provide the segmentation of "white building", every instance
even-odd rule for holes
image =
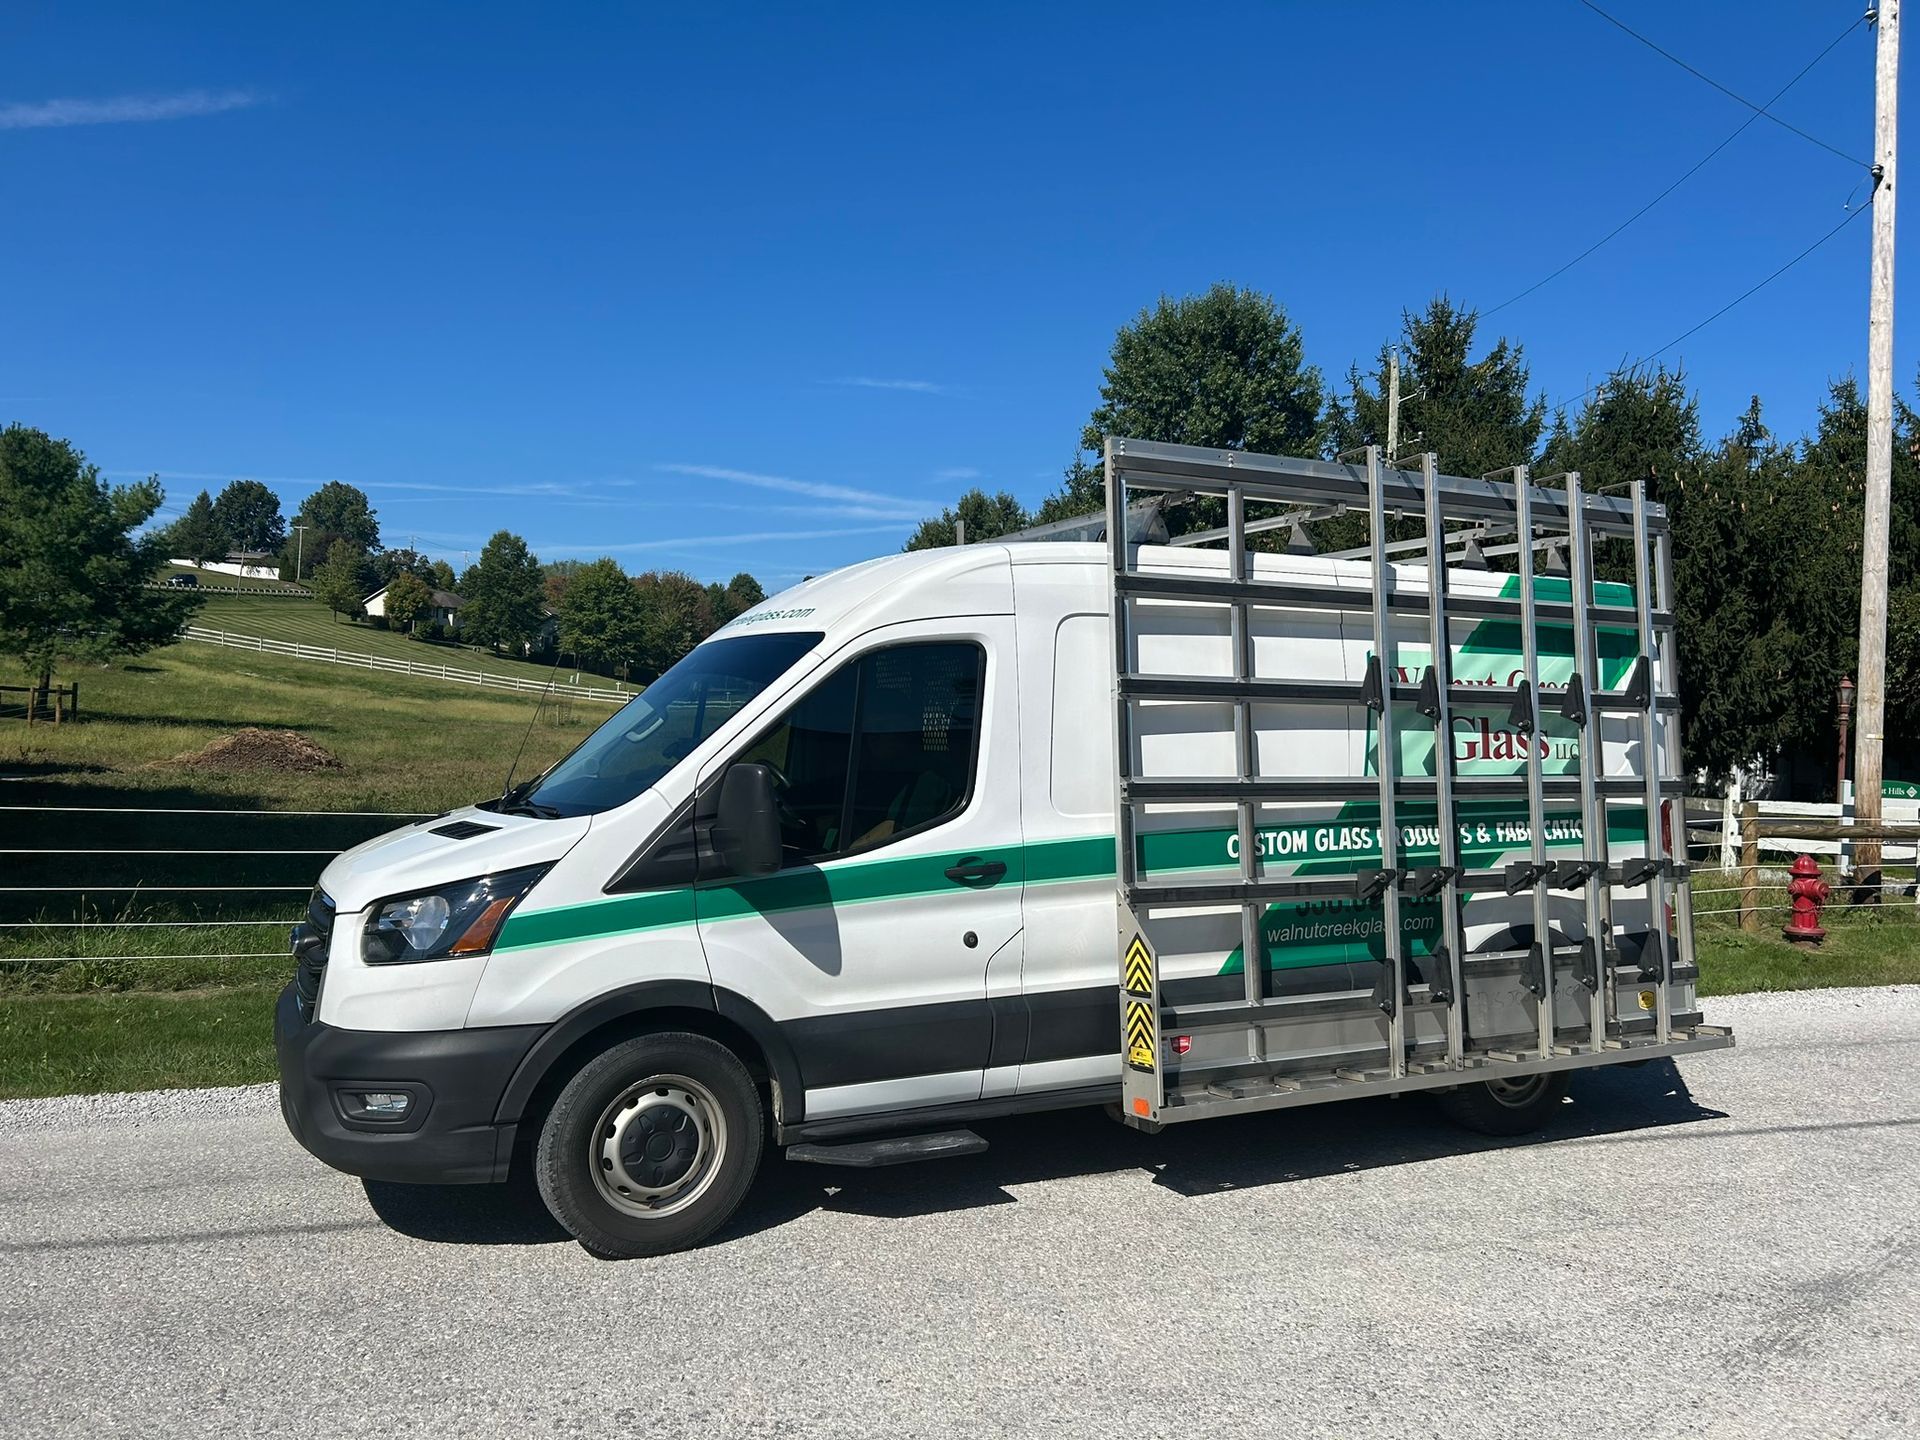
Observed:
[[[418,619],[423,622],[430,623],[437,622],[449,630],[458,629],[457,611],[465,604],[463,598],[445,589],[431,588],[428,607]],[[384,586],[364,599],[363,605],[366,614],[371,617],[386,618],[384,598],[390,586]]]

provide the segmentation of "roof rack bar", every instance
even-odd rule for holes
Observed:
[[[1115,460],[1129,488],[1141,491],[1180,491],[1223,498],[1230,487],[1240,487],[1247,499],[1291,505],[1344,503],[1355,508],[1368,502],[1369,477],[1366,465],[1258,455],[1243,451],[1212,450],[1129,439],[1113,441]],[[1439,478],[1449,515],[1456,519],[1477,518],[1509,519],[1514,510],[1508,489],[1485,479],[1444,475]],[[1420,473],[1377,466],[1384,510],[1407,515],[1420,514],[1423,503]],[[1602,496],[1582,498],[1591,530],[1627,536],[1632,533],[1631,505],[1628,501]],[[1568,503],[1563,492],[1537,488],[1533,506],[1538,522],[1566,528]],[[1665,529],[1667,519],[1664,507],[1649,506],[1649,525]]]

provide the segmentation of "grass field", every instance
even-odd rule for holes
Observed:
[[[0,812],[7,845],[57,849],[276,849],[295,853],[269,856],[6,856],[7,886],[222,884],[262,887],[203,899],[101,889],[86,895],[0,895],[0,962],[0,1008],[0,1097],[269,1080],[271,1002],[288,973],[286,931],[328,855],[405,821],[387,815],[295,815],[293,811],[435,813],[499,790],[508,760],[527,736],[522,775],[547,765],[613,712],[607,705],[544,705],[531,731],[535,698],[186,643],[118,668],[81,671],[84,721],[58,727],[0,721],[0,805],[132,807],[131,815]],[[1920,918],[1910,900],[1870,912],[1830,911],[1828,942],[1808,953],[1779,938],[1782,894],[1765,890],[1765,929],[1750,935],[1724,914],[1704,916],[1698,928],[1703,997],[1747,991],[1920,982]],[[296,729],[336,754],[342,767],[313,774],[204,771],[179,760],[242,726]],[[214,603],[274,612],[308,602],[234,597]],[[418,651],[429,648],[383,632],[331,628]],[[166,816],[146,812],[167,808],[218,810],[210,816]],[[1732,902],[1702,891],[1703,911]]]
[[[438,811],[497,791],[505,769],[540,704],[541,718],[528,737],[525,766],[539,769],[615,712],[611,704],[541,701],[533,695],[448,685],[436,680],[316,665],[288,658],[184,642],[121,666],[76,671],[84,719],[71,725],[0,723],[0,774],[6,777],[0,803],[139,804],[264,809]],[[341,769],[309,774],[183,770],[174,762],[224,734],[247,726],[297,729],[340,757]]]
[[[135,970],[81,962],[0,988],[0,1097],[258,1082],[275,1076],[270,1040],[272,1002],[288,974],[288,961],[272,960],[217,962],[144,962]],[[1785,990],[1920,982],[1920,926],[1906,906],[1882,918],[1853,917],[1837,924],[1819,950],[1804,951],[1779,938],[1777,926],[1753,935],[1728,926],[1703,927],[1700,934],[1701,994],[1707,997],[1757,990]]]
[[[334,615],[318,600],[260,595],[210,593],[194,622],[201,627],[295,643],[460,670],[475,671],[538,682],[569,683],[578,671],[507,658],[452,644],[431,644],[363,622],[350,622]],[[605,677],[581,672],[578,684],[600,688],[631,688]]]
[[[281,952],[289,924],[329,856],[398,825],[500,792],[509,763],[525,741],[519,774],[533,774],[576,744],[613,709],[342,669],[197,645],[181,645],[118,668],[83,672],[83,720],[60,726],[0,722],[0,806],[124,808],[128,813],[77,813],[64,809],[0,811],[8,845],[39,851],[274,851],[269,854],[18,854],[5,857],[6,886],[25,893],[0,893],[0,959]],[[241,727],[296,730],[334,753],[340,768],[312,773],[204,770],[181,763],[214,740]],[[47,967],[0,964],[0,986],[17,987]],[[253,887],[163,894],[167,886]],[[200,815],[158,814],[163,810],[210,811]]]

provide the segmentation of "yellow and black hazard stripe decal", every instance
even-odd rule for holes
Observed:
[[[1134,1069],[1151,1074],[1156,1069],[1157,1053],[1155,1027],[1150,1006],[1141,1001],[1131,1000],[1126,1003],[1124,1033],[1127,1064]]]
[[[1123,990],[1127,995],[1150,1000],[1154,994],[1154,958],[1141,935],[1135,934],[1123,958]]]

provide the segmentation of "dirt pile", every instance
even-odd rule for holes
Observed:
[[[341,769],[341,761],[325,748],[296,731],[247,727],[209,743],[203,749],[178,756],[175,763],[193,769],[224,771],[270,771],[286,773],[305,773]]]

